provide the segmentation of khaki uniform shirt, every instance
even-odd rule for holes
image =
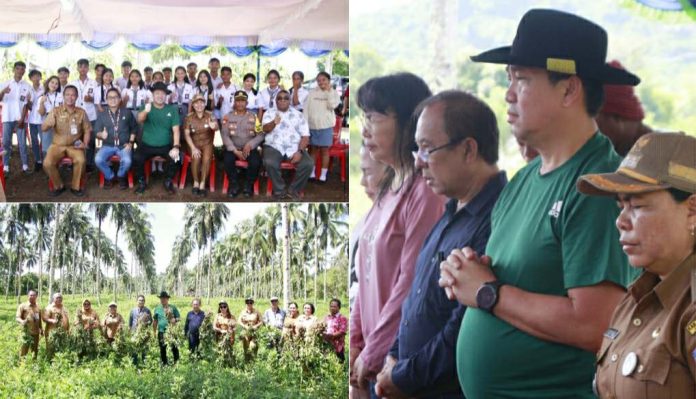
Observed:
[[[85,133],[91,130],[91,124],[84,110],[80,108],[76,107],[71,111],[64,104],[53,109],[47,116],[42,125],[42,129],[53,128],[54,132],[52,144],[64,146],[72,146],[78,139],[82,140]]]
[[[28,328],[31,335],[38,335],[41,329],[41,309],[38,304],[31,306],[29,302],[26,302],[19,305],[16,313],[16,317],[27,321],[26,328]]]
[[[293,318],[288,313],[288,315],[285,319],[283,327],[283,335],[286,336],[292,336],[296,334],[295,328],[299,314]]]
[[[207,146],[213,146],[215,130],[211,129],[209,124],[211,118],[214,119],[211,112],[205,111],[204,112],[203,118],[198,118],[194,112],[187,114],[184,124],[184,128],[189,130],[191,138],[195,146],[199,148]]]
[[[309,327],[317,321],[317,320],[316,316],[312,315],[311,316],[307,316],[303,314],[298,317],[296,324],[296,328],[300,328],[309,329]]]
[[[104,319],[102,323],[105,330],[107,338],[111,339],[115,338],[118,330],[123,326],[125,322],[121,315],[117,312],[114,316],[108,313],[104,317]]]
[[[264,138],[261,124],[256,115],[248,111],[244,114],[240,115],[236,115],[233,111],[224,116],[221,125],[221,133],[223,142],[226,150],[231,151],[235,149],[240,150],[249,142],[252,150],[257,148],[262,142]]]
[[[88,312],[83,309],[79,309],[77,313],[76,318],[78,323],[81,323],[84,328],[86,328],[91,325],[94,326],[99,326],[100,322],[95,310],[91,308]]]
[[[232,315],[228,318],[223,316],[222,314],[218,314],[215,319],[214,326],[218,329],[223,331],[227,331],[234,330],[237,324],[236,318]]]
[[[645,271],[634,283],[615,311],[609,328],[605,334],[597,359],[596,387],[601,398],[669,398],[696,399],[696,254],[692,254],[663,280],[654,274]]]
[[[56,307],[55,304],[50,304],[45,308],[44,313],[44,320],[51,319],[55,319],[59,313],[61,317],[60,323],[65,330],[69,332],[69,314],[64,305],[60,308]],[[51,330],[58,325],[46,322],[45,331],[45,336],[48,337]]]
[[[258,324],[261,320],[261,314],[257,311],[250,312],[245,308],[240,315],[239,320],[240,323],[247,326],[253,326]]]

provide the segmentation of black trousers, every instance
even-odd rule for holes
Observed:
[[[132,166],[137,181],[144,180],[144,170],[146,160],[155,156],[160,156],[167,159],[164,168],[164,172],[167,179],[173,179],[181,167],[183,156],[183,154],[180,150],[179,160],[175,162],[169,158],[169,152],[172,148],[172,146],[165,146],[155,147],[144,144],[137,147],[133,155]]]
[[[262,162],[261,156],[258,150],[252,150],[246,160],[248,163],[248,167],[246,173],[246,182],[250,189],[253,185],[253,182],[257,179]],[[230,151],[224,151],[223,159],[225,171],[227,175],[231,187],[239,187],[237,178],[239,173],[235,164],[238,159],[234,153]]]
[[[166,365],[168,364],[167,353],[167,346],[164,340],[164,332],[158,332],[158,342],[160,350],[160,356],[162,364]],[[174,358],[174,362],[177,362],[179,359],[179,352],[177,346],[172,346],[172,351]]]

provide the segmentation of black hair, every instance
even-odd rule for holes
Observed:
[[[208,89],[208,94],[212,93],[214,89],[212,83],[212,79],[209,72],[207,70],[203,69],[198,73],[197,78],[195,83],[195,87],[200,88],[201,84],[200,83],[200,77],[202,74],[206,76],[208,80],[206,85]],[[209,112],[213,110],[213,103],[212,101],[208,101],[207,97],[206,100],[206,108]]]
[[[232,73],[232,71],[230,67],[228,66],[223,66],[220,71],[221,73],[221,74],[227,71],[228,72]]]
[[[307,302],[303,304],[303,309],[304,307],[304,306],[309,305],[311,309],[312,313],[312,316],[315,312],[315,307],[313,303]]]
[[[668,192],[677,203],[680,203],[685,201],[694,193],[689,193],[689,192],[674,188],[668,188],[667,190]]]
[[[63,88],[63,92],[64,94],[69,90],[67,89],[71,89],[75,90],[75,94],[78,95],[79,93],[79,92],[76,86],[72,85],[73,84],[68,84]]]
[[[77,61],[77,65],[80,66],[85,65],[89,66],[89,61],[87,59],[83,58],[82,58]]]
[[[144,68],[144,72],[152,72],[153,70],[153,68],[149,66],[147,66]]]
[[[139,294],[136,299],[140,299],[142,297],[144,300],[145,298],[146,297],[142,294]]]
[[[133,69],[129,74],[129,76],[127,82],[126,88],[131,88],[132,85],[130,80],[130,76],[135,73],[136,74],[137,74],[140,79],[138,83],[139,88],[141,89],[144,87],[144,83],[142,75],[138,69]]]
[[[231,316],[232,314],[228,304],[224,301],[221,301],[218,305],[218,312],[216,313],[220,314],[221,312],[221,305],[225,304],[229,315]]]
[[[108,69],[107,68],[104,64],[100,63],[99,63],[95,65],[94,69],[96,70],[100,68],[102,68],[104,70]]]
[[[22,61],[16,61],[13,66],[13,68],[21,67],[26,68],[26,64]]]
[[[332,298],[330,302],[330,304],[335,302],[338,306],[340,310],[341,307],[341,302],[340,300],[336,298]]]
[[[164,67],[162,70],[162,72],[168,72],[166,71],[172,72],[172,68],[167,66],[168,67]]]
[[[197,68],[197,64],[194,62],[190,62],[187,64],[187,68],[190,66],[196,66]]]
[[[116,92],[120,100],[121,96],[120,92],[117,88],[113,87],[109,89],[108,89],[105,97],[108,97],[109,93],[114,92]]]
[[[43,85],[44,87],[44,94],[48,94],[50,91],[48,86],[51,80],[55,79],[58,81],[58,85],[56,91],[56,93],[60,93],[61,89],[60,80],[57,75],[52,75],[45,80]]]
[[[214,57],[209,60],[209,64],[213,62],[217,62],[220,63],[220,60],[218,58]]]
[[[126,60],[122,62],[121,67],[132,67],[132,63],[130,61]]]
[[[589,116],[594,117],[598,114],[604,102],[605,97],[604,92],[603,83],[596,80],[582,77],[578,76],[581,81],[585,92],[584,101],[585,109]],[[548,77],[550,82],[555,86],[559,81],[568,79],[574,75],[548,71]]]
[[[246,73],[243,78],[242,81],[244,81],[250,78],[254,79],[255,82],[256,80],[256,76],[252,73]]]
[[[42,74],[39,70],[35,69],[33,69],[29,72],[28,77],[30,78],[35,75],[38,74],[40,76],[42,76]]]
[[[112,74],[113,75],[114,75],[114,71],[110,68],[105,68],[102,73],[102,76],[107,73],[107,72]]]
[[[444,130],[451,143],[460,142],[468,138],[474,139],[478,147],[478,153],[485,162],[492,165],[498,161],[499,132],[495,115],[489,106],[472,94],[457,90],[446,90],[426,99],[417,106],[415,114],[419,116],[428,106],[442,103],[445,107],[442,114]]]
[[[317,80],[319,76],[323,76],[327,78],[329,81],[330,83],[331,79],[331,75],[324,71],[322,71],[317,74]]]
[[[293,79],[297,74],[300,78],[300,79],[304,81],[304,74],[303,72],[298,70],[293,72],[292,75]]]
[[[173,80],[175,84],[178,80],[176,76],[176,72],[178,72],[178,70],[183,70],[185,75],[184,80],[186,83],[190,83],[189,81],[187,72],[185,67],[181,66],[177,66],[175,69],[174,74],[174,78]]]
[[[68,68],[63,66],[64,67],[60,67],[57,71],[58,73],[65,72],[69,74],[70,72]]]
[[[296,308],[299,308],[298,304],[295,302],[290,302],[288,303],[288,307],[289,309],[290,305],[293,305],[294,304]]]
[[[162,79],[163,80],[164,80],[164,76],[162,72],[161,71],[157,71],[153,73],[152,78],[154,81],[154,76],[158,74],[161,75]],[[187,79],[186,77],[185,81]]]
[[[268,78],[270,75],[275,74],[278,79],[280,79],[280,76],[278,71],[274,69],[272,69],[267,73],[266,77]]]
[[[413,115],[415,109],[421,101],[431,96],[431,92],[423,79],[409,72],[403,72],[394,74],[372,78],[363,84],[358,91],[358,106],[365,112],[373,111],[383,114],[393,114],[397,123],[397,130],[395,138],[395,167],[388,167],[385,175],[380,183],[380,188],[377,198],[378,202],[389,191],[396,175],[395,168],[403,172],[407,176],[415,176],[415,166],[412,151],[417,150],[415,139],[415,128],[417,119]],[[411,182],[404,182],[407,189]]]

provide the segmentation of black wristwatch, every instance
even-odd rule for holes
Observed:
[[[484,283],[478,290],[476,294],[476,299],[477,307],[492,314],[493,309],[496,305],[498,301],[499,297],[499,288],[505,284],[498,280],[488,282]]]

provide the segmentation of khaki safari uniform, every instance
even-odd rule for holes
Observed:
[[[205,181],[209,174],[211,160],[213,156],[213,146],[215,130],[211,129],[209,124],[211,119],[215,119],[210,111],[204,111],[203,117],[199,118],[194,111],[187,115],[184,124],[184,128],[190,132],[190,136],[194,145],[201,151],[201,158],[197,159],[192,158],[191,163],[191,167],[194,181]]]
[[[239,317],[239,322],[244,326],[251,327],[256,325],[260,323],[262,317],[260,313],[255,310],[249,313],[248,309],[244,309]],[[257,345],[254,338],[249,338],[248,336],[244,336],[242,339],[243,346],[245,354],[245,358],[249,356],[248,352],[250,348],[254,352],[254,356],[258,349]]]
[[[44,313],[44,322],[48,319],[56,319],[59,314],[61,315],[60,323],[65,330],[69,332],[69,314],[65,306],[59,308],[54,305],[56,304],[50,304],[45,308]],[[45,336],[48,338],[50,331],[58,325],[46,322],[45,330]]]
[[[223,314],[218,314],[214,322],[214,326],[218,329],[225,331],[234,331],[237,324],[236,318],[232,315],[228,318],[222,315]],[[223,335],[220,333],[216,333],[217,338],[220,339]],[[234,333],[230,337],[230,341],[234,343]]]
[[[41,328],[41,309],[38,304],[32,306],[28,301],[19,305],[16,313],[16,317],[26,321],[27,322],[24,328],[26,328],[33,339],[33,343],[31,345],[31,350],[36,354],[38,351],[38,346]],[[22,357],[27,354],[29,348],[30,347],[23,343],[21,350]]]
[[[297,334],[296,333],[295,328],[299,315],[298,313],[295,317],[291,317],[288,313],[288,315],[285,319],[283,327],[283,331],[282,333],[284,337],[292,337]]]
[[[645,271],[632,285],[614,313],[609,329],[605,332],[602,345],[597,358],[596,390],[601,398],[628,398],[632,399],[651,398],[669,398],[696,399],[696,254],[692,254],[663,280],[654,274]]]
[[[59,173],[57,163],[65,156],[69,157],[72,161],[73,165],[72,188],[76,190],[80,190],[80,181],[84,172],[85,166],[85,150],[75,148],[74,143],[79,140],[84,141],[84,137],[85,133],[91,130],[91,125],[86,113],[83,109],[76,107],[71,111],[64,104],[53,109],[47,116],[42,125],[42,130],[54,128],[53,140],[48,150],[42,166],[57,189],[64,185]]]
[[[124,320],[118,312],[114,315],[107,313],[104,317],[102,324],[106,335],[107,342],[111,343],[116,337],[118,331],[124,324]]]
[[[95,310],[91,308],[88,312],[83,308],[78,311],[76,317],[76,324],[81,324],[86,330],[90,325],[99,328],[100,322],[97,314]]]

